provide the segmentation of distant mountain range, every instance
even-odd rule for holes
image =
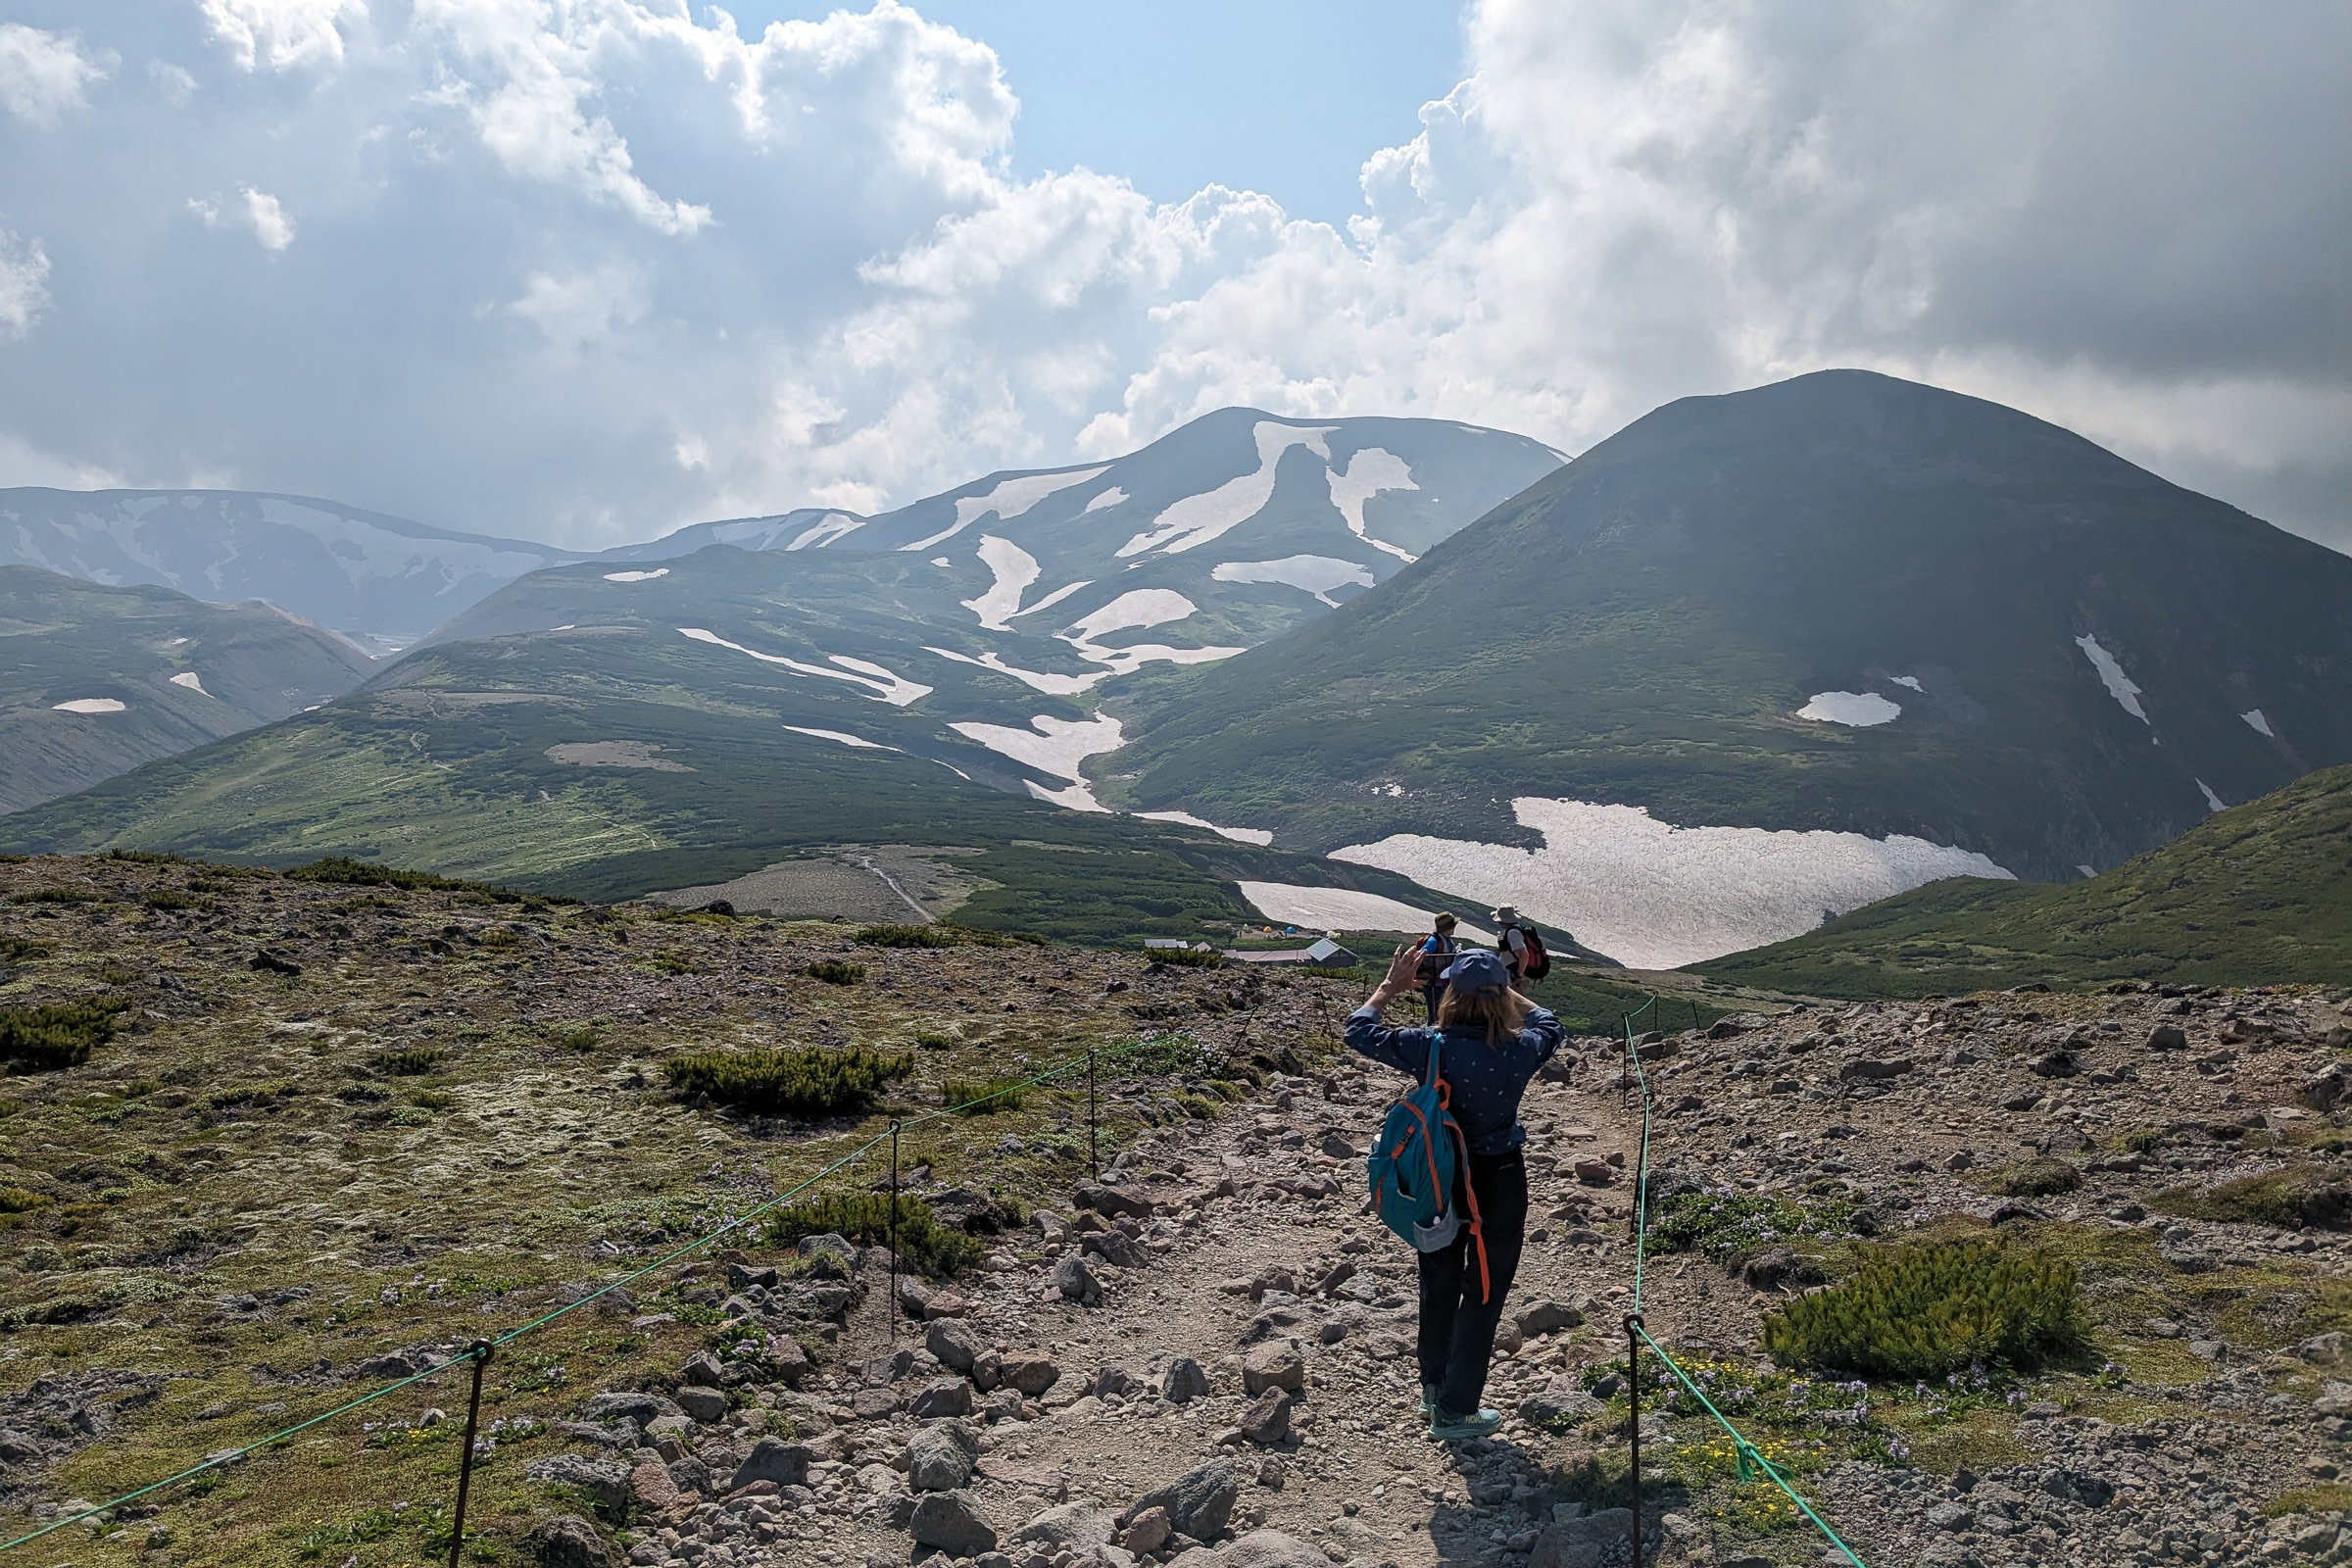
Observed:
[[[2352,761],[2352,561],[2176,487],[2064,430],[1997,405],[1850,370],[1666,406],[1565,466],[1539,442],[1436,420],[1295,419],[1226,409],[1112,463],[990,476],[878,517],[818,510],[695,525],[644,546],[548,563],[501,584],[437,567],[454,612],[361,693],[6,820],[10,848],[182,847],[273,859],[343,850],[440,870],[617,894],[727,881],[782,857],[912,843],[1001,858],[964,867],[1004,890],[995,917],[1068,930],[1206,934],[1236,909],[1317,926],[1380,927],[1441,900],[1474,914],[1502,901],[1637,968],[1681,965],[1796,936],[1843,912],[1942,877],[2089,877],[2314,767]]]
[[[0,566],[0,811],[14,811],[77,791],[140,765],[331,701],[357,687],[374,670],[374,662],[341,639],[268,605],[210,605],[153,586],[108,587],[23,566]]]

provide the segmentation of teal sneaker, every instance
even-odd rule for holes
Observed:
[[[1434,1407],[1430,1417],[1430,1436],[1439,1441],[1461,1441],[1491,1436],[1499,1429],[1503,1419],[1501,1412],[1492,1408],[1482,1408],[1468,1415],[1457,1415],[1441,1407]]]
[[[1419,1411],[1425,1420],[1434,1420],[1438,1405],[1438,1395],[1441,1385],[1431,1384],[1423,1384],[1421,1388]]]

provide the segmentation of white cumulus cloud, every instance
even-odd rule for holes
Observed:
[[[17,23],[0,23],[0,106],[34,124],[51,124],[67,112],[86,105],[85,88],[109,77],[117,61],[111,54],[85,55],[77,39]]]
[[[1298,220],[1267,194],[1213,185],[1169,203],[1088,168],[1014,173],[1018,85],[988,46],[893,0],[747,31],[725,10],[665,0],[203,0],[177,14],[116,2],[76,11],[75,61],[149,60],[154,86],[78,114],[88,71],[0,116],[0,209],[17,227],[10,374],[0,377],[0,451],[168,484],[201,469],[445,522],[603,545],[698,518],[819,506],[864,513],[1002,467],[1062,466],[1127,450],[1208,409],[1242,403],[1296,419],[1406,413],[1517,429],[1574,453],[1662,402],[1843,364],[1878,368],[2019,405],[2270,518],[2352,547],[2352,361],[2338,274],[2352,169],[2335,68],[2352,44],[2352,11],[2305,0],[2241,13],[2156,0],[2085,0],[2058,11],[2001,0],[1776,5],[1760,0],[1478,0],[1466,10],[1467,73],[1401,146],[1363,149],[1362,210],[1342,226]],[[189,191],[209,223],[248,231],[283,261],[261,274],[179,222]],[[76,303],[22,336],[52,286]]]
[[[23,338],[49,304],[46,282],[50,263],[38,240],[25,240],[8,230],[0,230],[0,339]]]

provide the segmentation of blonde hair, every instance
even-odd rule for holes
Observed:
[[[1484,1026],[1489,1049],[1496,1047],[1504,1033],[1516,1036],[1533,1004],[1527,997],[1507,988],[1492,988],[1476,991],[1448,989],[1439,1004],[1438,1021],[1440,1028]]]

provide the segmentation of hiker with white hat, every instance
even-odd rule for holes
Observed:
[[[1497,955],[1509,972],[1511,989],[1525,993],[1527,958],[1529,945],[1527,930],[1516,907],[1507,904],[1495,907],[1491,913],[1497,926]]]
[[[1348,1049],[1412,1076],[1416,1085],[1393,1110],[1367,1164],[1383,1221],[1416,1248],[1420,1294],[1418,1350],[1423,1411],[1433,1437],[1449,1441],[1490,1436],[1503,1417],[1481,1403],[1494,1343],[1523,1247],[1529,1200],[1519,1109],[1528,1083],[1562,1044],[1562,1028],[1553,1014],[1513,990],[1498,956],[1480,949],[1461,952],[1446,967],[1436,1028],[1389,1028],[1381,1017],[1390,1001],[1414,991],[1422,954],[1414,947],[1398,947],[1381,984],[1346,1023]],[[1414,1192],[1423,1170],[1442,1171],[1433,1191]]]

